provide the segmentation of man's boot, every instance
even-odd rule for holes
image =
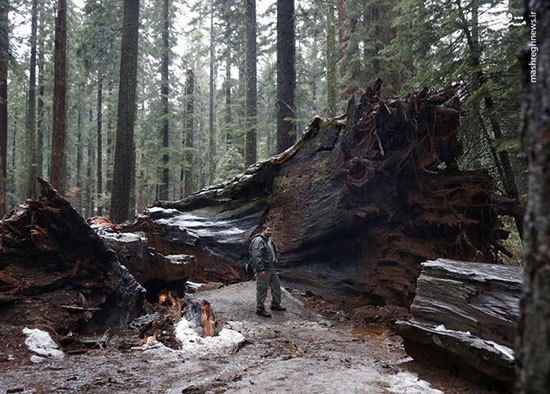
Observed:
[[[286,307],[281,306],[279,305],[275,305],[277,306],[272,305],[271,308],[271,310],[276,311],[285,311],[287,310]]]
[[[256,313],[257,314],[264,317],[271,317],[271,314],[264,309],[262,310],[257,310]]]

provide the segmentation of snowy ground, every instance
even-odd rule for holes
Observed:
[[[480,390],[456,390],[441,376],[430,384],[408,368],[411,363],[397,340],[384,329],[376,328],[359,330],[334,324],[326,320],[287,292],[283,292],[283,303],[289,309],[285,312],[274,312],[271,320],[254,314],[255,282],[245,282],[216,290],[194,294],[195,298],[210,300],[213,310],[226,322],[221,337],[210,339],[199,338],[184,320],[176,329],[184,344],[182,350],[172,350],[157,342],[122,350],[113,347],[90,351],[86,354],[66,356],[61,359],[48,359],[39,364],[0,361],[0,392],[119,393],[340,393],[438,393],[441,387],[447,392],[484,392]]]

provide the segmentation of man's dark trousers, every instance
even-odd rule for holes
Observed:
[[[271,268],[266,268],[264,277],[262,278],[257,272],[256,274],[257,292],[256,290],[257,300],[257,311],[261,311],[265,309],[264,304],[267,294],[269,288],[271,288],[272,300],[271,307],[279,307],[281,302],[281,291],[279,278],[277,273],[273,267],[269,267]]]

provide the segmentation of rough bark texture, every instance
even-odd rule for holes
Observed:
[[[328,118],[336,116],[337,93],[336,92],[337,87],[336,66],[337,56],[335,31],[334,0],[328,0],[326,5],[327,9],[326,28],[326,91],[327,113]]]
[[[210,55],[209,64],[210,68],[209,75],[209,131],[208,145],[209,147],[208,162],[208,184],[212,184],[214,182],[215,164],[215,140],[214,117],[214,103],[215,77],[214,64],[215,60],[214,49],[214,21],[213,23],[214,6],[213,0],[211,4],[210,25]]]
[[[546,392],[550,386],[550,205],[547,200],[550,195],[550,98],[548,94],[550,83],[550,38],[547,33],[550,29],[550,2],[539,0],[537,1],[524,1],[524,16],[528,24],[530,36],[535,35],[538,52],[530,46],[522,55],[524,97],[523,118],[523,146],[529,161],[529,197],[525,219],[524,255],[525,261],[524,292],[521,303],[521,318],[519,330],[519,345],[518,354],[519,366],[517,391],[523,393]],[[532,67],[533,55],[536,55],[536,63]],[[532,71],[536,73],[533,79]]]
[[[8,92],[7,88],[8,72],[8,52],[9,48],[8,31],[8,2],[4,0],[0,2],[0,217],[3,217],[6,211],[7,182],[7,159],[8,127]]]
[[[299,141],[284,153],[250,167],[242,174],[225,183],[207,188],[180,201],[161,203],[141,219],[142,230],[148,232],[150,245],[165,254],[188,253],[216,271],[218,281],[230,282],[240,280],[248,257],[247,240],[262,222],[268,221],[274,224],[274,239],[280,253],[282,278],[288,283],[307,288],[332,300],[346,301],[350,307],[367,304],[410,305],[415,292],[415,281],[420,273],[420,263],[443,255],[453,259],[495,262],[498,246],[498,239],[506,235],[501,229],[497,214],[513,211],[516,201],[492,194],[492,181],[485,171],[460,172],[453,164],[459,149],[455,131],[460,121],[452,91],[435,92],[421,91],[401,100],[380,100],[380,83],[363,95],[358,106],[350,101],[346,117],[331,119],[315,118]]]
[[[36,157],[37,165],[37,177],[44,177],[44,141],[45,137],[44,116],[44,104],[45,82],[45,66],[44,53],[46,52],[45,43],[45,20],[44,22],[45,13],[42,7],[39,13],[38,49],[38,88],[37,111],[37,159]]]
[[[184,193],[186,197],[193,192],[193,148],[194,144],[193,140],[194,132],[194,77],[193,70],[189,69],[187,71],[185,100],[186,100],[184,125],[185,123],[185,158],[184,181]]]
[[[103,81],[101,77],[98,77],[97,108],[97,158],[96,177],[97,187],[96,191],[97,197],[98,215],[103,215],[103,205],[102,201],[103,187],[103,172],[102,165],[103,159],[102,130],[102,107],[103,85]]]
[[[26,124],[27,132],[27,158],[28,162],[27,197],[32,198],[36,198],[37,157],[37,144],[35,118],[36,114],[36,73],[37,51],[37,30],[38,8],[38,0],[33,0],[32,7],[30,44],[31,48],[30,57],[29,76],[28,99]]]
[[[117,127],[113,181],[113,188],[111,197],[110,214],[111,219],[116,222],[122,222],[128,218],[130,209],[130,195],[133,189],[133,179],[135,175],[135,158],[134,127],[135,115],[138,42],[139,12],[139,0],[124,0],[124,16],[121,47],[120,81],[119,92]]]
[[[518,320],[523,270],[519,267],[489,264],[462,262],[444,259],[422,263],[422,272],[417,282],[417,292],[410,309],[413,315],[412,320],[396,322],[397,332],[404,338],[405,349],[409,355],[419,361],[459,371],[468,378],[499,385],[510,390],[514,377],[514,355],[513,348]]]
[[[76,171],[76,186],[78,190],[77,206],[79,214],[83,214],[83,189],[82,185],[83,157],[82,130],[82,115],[80,107],[77,111],[77,148]]]
[[[294,23],[295,19],[294,0],[278,0],[277,3],[277,110],[277,153],[283,152],[295,143],[296,139],[296,129],[294,121],[295,115],[294,97],[295,93],[296,78],[295,65],[295,30]]]
[[[67,31],[66,27],[67,13],[67,7],[66,0],[58,0],[55,37],[54,62],[54,83],[53,106],[53,119],[52,136],[51,159],[51,184],[63,194],[65,190],[65,162],[66,118],[66,51]]]
[[[163,23],[162,38],[163,46],[161,72],[161,96],[162,118],[160,136],[164,152],[162,158],[162,168],[161,183],[159,186],[159,199],[164,200],[168,200],[169,190],[169,155],[168,151],[169,145],[169,74],[169,55],[170,51],[169,34],[170,27],[169,12],[169,0],[163,0]]]
[[[0,334],[10,337],[10,330],[27,326],[43,325],[52,328],[58,334],[66,334],[70,331],[92,330],[111,327],[124,328],[141,310],[144,293],[143,289],[119,262],[116,255],[107,249],[102,241],[68,202],[45,181],[41,181],[42,193],[39,200],[29,200],[6,216],[0,224],[0,318],[3,323],[0,327]]]
[[[256,0],[246,0],[246,52],[245,75],[245,87],[246,91],[245,106],[245,120],[246,124],[245,143],[245,168],[257,162],[257,139],[256,135],[257,113],[257,82],[256,63],[257,59],[256,50]]]

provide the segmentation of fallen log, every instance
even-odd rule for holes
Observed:
[[[187,289],[186,283],[190,278],[200,276],[201,269],[197,265],[193,256],[183,254],[164,256],[160,254],[154,249],[149,247],[145,241],[138,234],[117,232],[118,228],[105,218],[96,217],[88,219],[88,222],[109,248],[115,251],[121,264],[125,266],[134,277],[147,291],[146,295],[148,302],[157,302],[160,293],[170,291],[182,299]]]
[[[103,242],[69,203],[46,182],[40,179],[42,191],[39,200],[28,200],[5,216],[0,223],[0,301],[0,333],[4,339],[13,336],[14,332],[26,326],[47,326],[60,335],[70,332],[126,327],[129,322],[141,312],[144,290],[120,263],[115,253],[107,249]]]
[[[315,118],[297,143],[286,151],[263,162],[257,163],[229,181],[209,187],[179,201],[159,201],[123,231],[146,231],[148,244],[164,254],[191,254],[203,268],[204,281],[237,282],[246,276],[243,269],[248,259],[248,240],[264,221],[274,224],[274,240],[280,253],[281,279],[296,287],[308,289],[333,301],[344,301],[350,309],[367,304],[408,306],[412,302],[421,262],[443,255],[456,259],[491,263],[498,260],[498,240],[505,236],[498,215],[517,208],[517,201],[499,199],[494,193],[492,181],[486,171],[460,171],[454,162],[460,151],[456,130],[460,122],[458,100],[453,97],[453,89],[433,93],[425,89],[400,100],[380,99],[381,84],[377,83],[362,96],[358,105],[351,99],[346,115],[332,119]]]
[[[452,368],[468,378],[497,384],[511,391],[514,375],[514,343],[516,332],[516,325],[519,319],[519,303],[522,281],[522,271],[520,267],[463,262],[444,259],[438,259],[422,264],[422,272],[417,283],[417,292],[410,309],[413,316],[410,320],[396,322],[395,327],[404,340],[405,349],[410,356],[419,361],[445,368]]]

